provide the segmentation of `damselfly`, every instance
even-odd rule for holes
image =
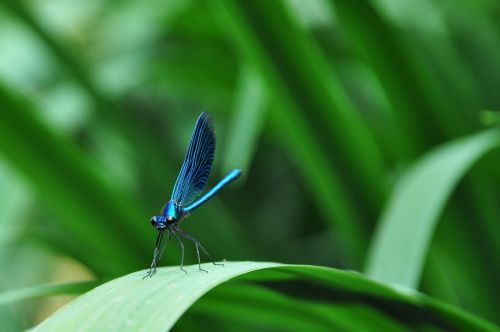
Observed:
[[[177,240],[181,249],[181,258],[180,269],[186,272],[183,268],[184,260],[184,245],[181,236],[195,244],[200,270],[206,271],[201,268],[200,249],[217,265],[210,255],[197,239],[180,229],[179,222],[214,196],[223,188],[241,175],[241,170],[235,169],[231,171],[218,183],[210,190],[201,197],[202,192],[207,182],[213,163],[216,142],[213,121],[206,113],[202,113],[197,120],[186,155],[174,187],[172,195],[160,215],[151,217],[151,223],[158,232],[151,265],[146,277],[152,277],[156,272],[157,265],[163,253],[164,248],[163,241],[166,233],[167,243],[171,235]]]

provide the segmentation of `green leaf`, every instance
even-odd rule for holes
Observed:
[[[266,116],[265,109],[268,97],[265,87],[257,71],[251,66],[247,65],[241,70],[239,86],[237,92],[236,103],[234,107],[234,113],[229,130],[226,150],[224,156],[224,173],[235,167],[245,170],[250,169],[251,161],[255,152],[259,137],[261,136],[264,122]],[[244,177],[247,174],[243,173]]]
[[[75,144],[65,138],[62,134],[55,131],[41,119],[36,108],[24,98],[22,98],[0,83],[0,104],[6,109],[0,113],[0,150],[5,159],[23,175],[42,203],[57,213],[59,217],[54,219],[54,223],[61,227],[74,244],[87,249],[79,251],[80,259],[99,274],[113,275],[120,271],[127,271],[129,266],[140,266],[143,261],[133,248],[142,248],[150,244],[150,240],[137,221],[147,214],[140,205],[128,196],[107,185],[97,168],[91,155],[83,151]],[[122,229],[118,238],[116,232],[117,228]],[[116,255],[117,251],[128,255]]]
[[[102,285],[73,301],[35,328],[35,331],[164,331],[172,328],[177,321],[200,297],[204,296],[203,301],[212,301],[211,305],[203,302],[185,314],[209,312],[212,321],[229,317],[247,322],[249,315],[256,318],[254,322],[258,323],[260,318],[266,318],[263,322],[272,328],[276,317],[278,326],[291,331],[308,326],[327,331],[334,327],[344,330],[351,330],[364,325],[359,319],[371,317],[377,320],[377,326],[395,326],[400,323],[422,327],[428,325],[450,330],[477,331],[492,331],[496,328],[489,323],[443,303],[431,299],[415,292],[405,293],[368,279],[357,273],[313,266],[287,265],[263,262],[226,262],[224,266],[202,265],[209,273],[199,271],[196,265],[186,267],[187,274],[174,267],[161,268],[154,277],[143,279],[146,271],[139,271],[119,278]],[[283,317],[288,312],[288,323]],[[345,306],[355,308],[345,311]],[[218,289],[210,291],[220,285]]]
[[[342,238],[349,239],[339,244],[351,266],[359,266],[368,237],[360,215],[359,209],[349,196],[345,183],[347,177],[340,165],[345,162],[354,187],[363,187],[370,205],[376,205],[381,197],[381,185],[375,180],[381,177],[384,163],[372,134],[344,91],[338,80],[334,77],[324,56],[311,35],[293,19],[288,7],[280,1],[262,2],[215,1],[209,5],[216,20],[222,24],[235,48],[243,54],[245,60],[258,70],[269,94],[272,111],[269,116],[277,137],[296,161],[323,221]],[[334,159],[331,151],[336,151],[339,157]]]
[[[408,287],[413,289],[417,288],[431,239],[442,212],[453,190],[460,180],[479,158],[500,145],[500,131],[496,129],[487,131],[454,141],[436,149],[426,155],[406,171],[399,181],[393,192],[383,213],[370,250],[366,268],[367,274],[377,280],[387,283]]]

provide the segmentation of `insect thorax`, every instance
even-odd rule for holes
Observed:
[[[183,216],[183,212],[182,207],[174,202],[174,201],[170,200],[166,205],[162,213],[167,219],[168,223],[173,223],[177,222],[181,220]]]

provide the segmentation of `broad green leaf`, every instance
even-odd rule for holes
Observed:
[[[496,129],[479,133],[466,138],[457,140],[440,147],[426,155],[406,171],[397,184],[382,215],[379,225],[373,240],[366,267],[366,271],[369,276],[375,279],[386,283],[408,287],[414,289],[418,287],[424,263],[432,236],[441,214],[453,190],[464,175],[479,158],[494,148],[500,146],[500,132]]]
[[[287,285],[286,291],[282,292],[272,288],[280,285],[275,282],[265,285],[245,284],[236,282],[223,284],[212,290],[208,296],[203,297],[192,306],[175,325],[181,330],[197,315],[203,316],[205,320],[216,317],[224,321],[226,326],[235,326],[248,325],[248,331],[254,331],[260,328],[269,330],[307,331],[366,331],[376,329],[382,331],[407,331],[405,324],[389,317],[381,310],[366,303],[359,303],[340,300],[333,303],[308,299],[298,294],[293,294],[290,281],[284,281]],[[233,303],[238,303],[237,307]]]
[[[459,310],[415,292],[405,293],[373,281],[357,273],[313,266],[287,265],[263,262],[226,262],[224,266],[202,265],[208,272],[199,271],[196,265],[186,267],[187,275],[176,267],[161,268],[155,276],[144,279],[145,271],[136,272],[119,278],[102,285],[73,301],[35,328],[35,331],[163,331],[172,328],[177,321],[200,297],[204,296],[201,306],[195,306],[193,311],[210,313],[211,320],[231,318],[238,320],[240,316],[252,315],[271,324],[276,319],[283,329],[296,330],[300,327],[314,326],[317,330],[352,330],[365,324],[358,319],[372,317],[377,322],[377,326],[399,326],[397,320],[413,326],[433,326],[448,330],[479,331],[492,331],[496,328],[489,323]],[[288,312],[289,322],[284,321],[284,312]],[[352,306],[354,310],[345,310],[345,306]],[[404,309],[404,314],[397,310]],[[220,285],[218,289],[208,292]]]

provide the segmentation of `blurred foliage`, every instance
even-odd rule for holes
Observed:
[[[148,221],[168,199],[198,114],[208,110],[215,120],[219,140],[210,186],[230,168],[242,167],[245,176],[189,218],[184,225],[217,259],[275,261],[362,270],[368,257],[374,255],[371,240],[398,192],[393,191],[418,160],[435,148],[498,125],[500,105],[500,3],[492,0],[470,1],[323,0],[237,1],[147,0],[141,1],[7,0],[0,3],[0,267],[0,291],[52,282],[117,276],[149,266],[156,234]],[[439,202],[428,236],[431,242],[417,246],[415,255],[424,257],[410,276],[419,291],[498,324],[500,263],[499,153],[493,151],[458,174],[456,190]],[[0,320],[7,331],[28,328],[43,319],[44,300],[0,306]],[[423,199],[405,200],[406,212],[435,210]],[[179,264],[178,248],[170,245],[162,264]],[[431,193],[442,182],[418,183]],[[395,254],[407,243],[399,241],[387,255]],[[193,247],[186,252],[188,262],[196,262]],[[390,256],[383,259],[397,269],[399,265]],[[204,317],[193,315],[192,326]]]

